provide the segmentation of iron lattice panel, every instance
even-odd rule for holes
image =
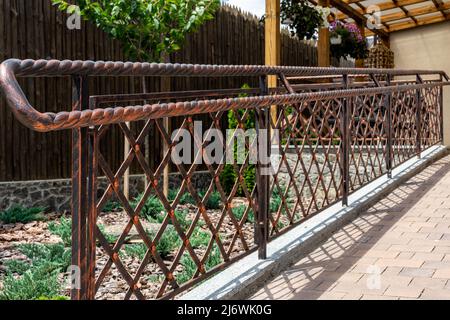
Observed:
[[[275,145],[278,156],[272,155],[272,158],[278,158],[279,163],[274,175],[270,177],[269,234],[273,236],[285,230],[335,202],[342,196],[342,171],[340,160],[342,146],[341,139],[341,122],[344,99],[330,99],[313,101],[291,106],[280,106],[276,120],[271,118],[271,129],[279,131],[279,141],[272,141],[272,149]]]
[[[379,94],[377,95],[369,95],[359,96],[351,99],[350,108],[351,119],[350,120],[350,138],[351,144],[349,160],[349,187],[350,191],[354,191],[362,186],[386,173],[387,137],[387,120],[386,95]]]
[[[171,137],[164,126],[162,119],[147,121],[141,130],[135,134],[123,123],[118,125],[125,138],[130,142],[131,150],[125,160],[115,172],[102,155],[99,146],[110,128],[106,126],[99,127],[95,145],[100,175],[104,175],[109,182],[96,205],[96,214],[100,220],[105,216],[101,212],[103,207],[112,199],[118,201],[124,210],[122,217],[114,219],[123,221],[122,229],[117,240],[110,241],[111,236],[101,228],[99,222],[95,225],[97,241],[100,246],[97,250],[97,261],[107,261],[98,266],[95,289],[98,294],[106,280],[117,277],[118,287],[127,287],[122,298],[131,299],[168,298],[185,289],[255,248],[253,241],[253,224],[248,222],[249,218],[256,210],[253,199],[256,187],[249,191],[245,182],[245,173],[249,166],[249,155],[248,151],[243,164],[235,164],[231,166],[236,178],[230,191],[226,193],[220,179],[225,165],[206,165],[206,169],[201,173],[207,175],[208,185],[203,195],[195,184],[199,164],[176,165],[181,181],[181,185],[174,199],[169,199],[162,191],[162,177],[165,167],[172,163],[170,156],[178,136]],[[149,183],[147,189],[142,187],[141,194],[135,201],[127,200],[123,192],[122,176],[135,160],[139,164]],[[160,164],[155,168],[151,168],[144,155],[144,139],[153,125],[169,147]],[[163,205],[159,226],[151,233],[145,226],[141,212],[151,196]],[[123,260],[130,262],[126,247],[137,245],[145,246],[145,253],[137,269],[131,271]],[[186,129],[197,147],[206,147],[207,143],[201,141],[194,134],[194,123],[196,116],[184,118],[179,129]],[[173,240],[178,244],[171,250],[170,257],[162,256],[160,248],[165,233],[176,231]],[[181,202],[186,195],[191,199],[188,216],[181,219],[177,213]],[[245,128],[245,122],[253,113],[247,110],[242,114],[234,111],[238,124],[237,128]],[[200,232],[209,239],[207,245],[196,248],[192,243],[193,237]],[[214,210],[209,210],[206,205],[213,192],[220,197],[220,207]],[[212,128],[220,129],[220,120],[225,112],[210,114]],[[232,208],[237,207],[236,198],[245,209],[241,217],[236,217]],[[154,283],[149,283],[148,278],[159,279],[157,289]],[[195,270],[186,276],[185,270],[194,266]],[[202,156],[198,148],[194,158]],[[247,141],[247,150],[251,142]],[[209,263],[212,258],[215,262]]]
[[[392,137],[393,163],[394,167],[403,163],[417,154],[417,94],[416,90],[407,90],[409,91],[397,92],[392,93]]]
[[[436,144],[441,141],[441,131],[442,129],[440,123],[442,117],[441,112],[441,88],[437,86],[435,87],[421,89],[421,108],[422,106],[421,115],[421,123],[423,124],[421,127],[421,134],[420,138],[422,148],[425,149],[431,146]]]

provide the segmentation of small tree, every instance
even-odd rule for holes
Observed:
[[[212,19],[214,13],[220,5],[220,0],[102,0],[98,1],[84,0],[74,0],[72,4],[64,0],[52,0],[53,4],[58,6],[60,10],[71,13],[78,13],[84,18],[94,23],[113,38],[119,40],[123,46],[128,59],[139,61],[160,62],[164,56],[180,49],[185,40],[187,34],[195,31],[206,21]]]
[[[52,0],[53,4],[58,6],[60,10],[70,14],[79,13],[83,18],[92,22],[99,28],[121,43],[128,59],[136,61],[159,62],[165,60],[168,55],[180,49],[185,40],[187,34],[195,31],[205,22],[213,18],[213,14],[220,7],[220,0],[102,0],[98,1],[84,0],[74,0],[72,4],[64,0]],[[164,191],[167,196],[168,188],[168,170],[164,170]],[[124,191],[128,199],[128,190],[129,170],[127,170],[124,177],[126,187]],[[145,148],[147,158],[149,148],[148,137],[146,137]],[[142,91],[146,94],[145,80],[143,76],[142,83]],[[125,155],[129,150],[129,146],[125,140]],[[168,122],[165,118],[165,125],[167,130]]]

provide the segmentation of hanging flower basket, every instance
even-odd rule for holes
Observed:
[[[355,24],[351,23],[343,23],[340,21],[335,21],[330,24],[329,28],[330,32],[330,49],[332,56],[338,59],[342,58],[346,59],[350,58],[359,59],[365,59],[368,55],[368,50],[367,43],[361,33],[359,29]]]
[[[300,40],[306,39],[308,40],[317,38],[317,30],[322,27],[328,28],[328,17],[330,14],[330,9],[319,6],[314,6],[306,0],[282,0],[281,5],[281,18],[282,24],[287,25],[293,36],[297,36]]]
[[[335,35],[332,37],[330,37],[330,41],[331,45],[340,45],[342,42],[342,37],[339,35]]]

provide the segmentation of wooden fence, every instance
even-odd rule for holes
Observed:
[[[80,30],[69,30],[66,26],[67,15],[52,7],[50,0],[1,0],[0,5],[0,61],[10,58],[104,60],[125,60],[119,44],[89,23],[83,22]],[[36,133],[24,127],[14,119],[12,113],[5,105],[4,99],[0,97],[0,181],[11,181],[66,178],[70,177],[71,164],[70,153],[70,132]],[[171,56],[171,62],[218,64],[264,64],[264,28],[257,18],[229,7],[223,7],[218,12],[215,19],[207,23],[195,34],[188,36],[186,44],[181,51]],[[41,111],[54,112],[69,109],[71,98],[71,79],[54,79],[22,79],[21,84],[31,103]],[[300,65],[313,66],[317,64],[317,54],[315,46],[295,39],[284,33],[282,37],[281,65]],[[227,88],[239,88],[248,80],[240,78],[171,79],[171,89],[176,90]],[[90,94],[127,93],[140,92],[140,79],[120,78],[91,79]],[[104,151],[109,159],[118,164],[123,155],[123,137],[116,133],[108,144],[109,149]],[[149,79],[147,85],[150,91],[159,91],[160,82]],[[152,141],[152,151],[158,155],[159,146],[156,135]]]

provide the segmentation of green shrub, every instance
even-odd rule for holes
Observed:
[[[232,164],[225,164],[225,165],[221,174],[220,177],[221,184],[226,194],[230,194],[233,187],[236,181],[237,177],[237,175]]]
[[[184,253],[180,261],[180,263],[183,267],[183,271],[178,274],[177,277],[177,281],[180,285],[190,280],[195,274],[197,270],[197,267],[195,263],[189,254],[190,253]]]
[[[220,177],[222,186],[228,195],[230,193],[238,177],[236,172],[231,164],[226,164],[222,172]],[[255,165],[248,165],[246,169],[244,170],[243,175],[246,187],[249,193],[251,193],[255,185],[256,173],[256,169]],[[238,109],[234,110],[228,110],[228,128],[233,130],[238,129],[239,123],[236,113],[238,114],[241,119],[246,111],[246,109]],[[255,114],[254,110],[248,109],[247,113],[247,117],[243,120],[243,124],[244,130],[253,129],[255,128]],[[243,196],[244,194],[242,187],[239,185],[237,192],[237,196]],[[237,148],[233,145],[234,151],[234,158],[235,162],[237,158]],[[248,84],[244,84],[241,89],[250,89],[250,86]],[[246,97],[248,94],[241,94],[240,97]],[[246,156],[248,152],[246,149]]]
[[[158,243],[156,248],[161,257],[164,258],[166,257],[175,249],[182,243],[176,231],[173,227],[170,227],[165,230]],[[140,243],[138,244],[128,244],[124,246],[125,254],[130,257],[137,258],[141,261],[144,257],[148,249],[144,243]],[[155,232],[147,232],[152,240],[155,236]]]
[[[193,232],[190,238],[190,243],[193,248],[207,247],[208,244],[211,239],[211,235],[207,232],[198,227],[196,227]]]
[[[214,245],[212,250],[211,251],[205,264],[205,268],[207,272],[208,271],[212,269],[221,263],[222,263],[223,260],[219,249],[217,246],[218,245]]]
[[[56,270],[61,270],[65,271],[71,264],[71,249],[67,248],[61,243],[53,244],[48,244],[29,243],[25,244],[19,244],[17,247],[18,251],[25,255],[29,259],[32,261],[30,267],[37,268],[45,267],[48,272],[52,272]]]
[[[179,204],[183,205],[188,204],[196,204],[196,202],[191,193],[187,192],[181,196]]]
[[[36,300],[56,300],[54,301],[59,300],[70,300],[70,297],[64,296],[57,296],[49,297],[43,296],[41,297],[40,297]]]
[[[270,204],[270,212],[277,212],[279,208],[282,203],[282,200],[280,196],[274,194],[271,199]],[[284,209],[285,208],[281,209],[284,210]]]
[[[147,280],[150,282],[156,283],[161,282],[165,279],[164,275],[152,275],[148,276]]]
[[[6,268],[6,273],[11,274],[17,274],[21,275],[25,273],[30,267],[30,263],[27,262],[22,260],[11,259],[5,261],[4,264]]]
[[[57,297],[61,290],[61,285],[58,280],[58,273],[56,270],[49,272],[50,267],[46,264],[45,264],[31,268],[24,273],[20,277],[16,278],[11,274],[9,274],[4,278],[3,285],[3,289],[0,293],[0,300],[29,300],[38,299],[42,297]]]
[[[40,221],[45,219],[43,214],[44,208],[25,208],[21,206],[14,206],[0,213],[0,221],[1,221],[7,224],[14,223],[27,223],[33,221]]]
[[[204,202],[205,206],[207,209],[216,209],[220,208],[221,198],[220,193],[217,191],[212,191],[205,203]],[[183,205],[188,204],[196,205],[197,204],[193,196],[189,192],[185,192],[180,198],[180,200],[179,204]],[[198,193],[199,197],[203,199],[206,193],[206,191],[199,191]],[[170,201],[174,201],[175,195],[172,200]]]
[[[183,209],[185,210],[175,210],[175,217],[178,223],[185,233],[190,226],[192,222],[191,220],[187,219],[187,216],[189,212],[187,209]],[[166,215],[164,214],[160,214],[162,215],[157,216],[155,220],[154,218],[153,221],[158,223],[162,223]],[[173,225],[172,219],[169,219],[169,220],[168,224]]]
[[[148,249],[146,245],[143,243],[139,243],[137,244],[128,244],[124,245],[124,254],[129,257],[141,260],[144,258],[146,253]]]
[[[167,198],[169,202],[173,202],[175,199],[179,191],[179,189],[169,189],[168,195]]]
[[[180,225],[184,232],[189,228],[192,222],[191,220],[187,219],[188,211],[189,210],[182,210],[184,211],[176,210],[175,211],[175,217],[177,221]],[[170,223],[172,223],[171,221]]]
[[[247,210],[247,206],[245,205],[242,205],[232,208],[232,212],[235,217],[238,221],[241,221],[242,217],[243,217],[246,210]],[[247,216],[246,222],[254,223],[255,220],[253,210],[249,208],[249,212]]]
[[[48,223],[48,228],[51,233],[60,237],[63,241],[64,245],[68,247],[71,246],[72,228],[72,223],[70,218],[66,218],[62,217],[61,218],[58,223],[52,222]]]
[[[180,285],[190,280],[195,274],[197,270],[197,266],[189,254],[190,253],[184,253],[182,259],[181,257],[180,263],[183,267],[183,271],[177,275],[177,281]],[[206,271],[210,270],[221,263],[223,260],[217,245],[214,245],[205,263],[205,267]]]
[[[106,213],[110,212],[114,212],[122,209],[122,208],[121,204],[115,201],[111,201],[111,200],[107,202],[101,211]]]
[[[205,207],[208,209],[218,209],[220,208],[221,200],[221,196],[219,192],[217,191],[212,191],[205,203]],[[202,199],[206,193],[207,192],[200,192]]]
[[[276,185],[273,190],[272,195],[270,202],[270,212],[277,212],[278,210],[282,204],[282,195],[283,197],[286,191],[286,187],[282,185],[281,185],[279,189]],[[284,205],[281,210],[282,214],[286,212]]]
[[[140,215],[144,218],[148,220],[153,219],[157,219],[157,218],[165,209],[163,205],[158,197],[154,195],[150,195],[152,196],[149,196],[141,210]],[[133,209],[136,209],[141,200],[143,196],[143,194],[142,194],[137,197],[130,203]]]

